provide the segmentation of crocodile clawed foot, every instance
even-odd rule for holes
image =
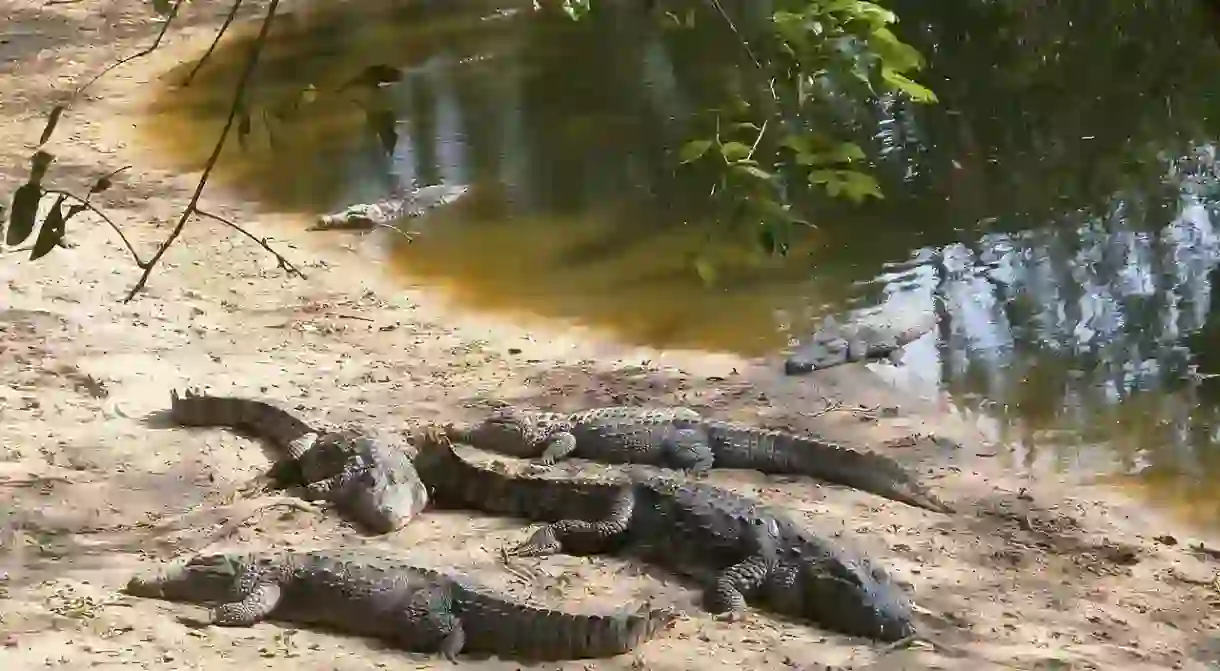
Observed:
[[[725,612],[714,614],[713,619],[717,621],[729,623],[739,623],[745,620],[746,616],[745,611],[734,609]]]
[[[562,550],[561,545],[550,527],[544,527],[536,532],[526,541],[510,549],[502,549],[503,557],[536,557],[557,554]]]
[[[241,485],[234,493],[233,498],[249,498],[268,493],[277,487],[278,483],[273,475],[264,473],[250,479]]]
[[[198,629],[205,628],[209,626],[213,623],[214,617],[210,611],[205,617],[195,617],[183,615],[175,618],[178,623],[189,628]]]

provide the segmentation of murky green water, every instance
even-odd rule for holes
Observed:
[[[392,92],[400,136],[390,158],[363,126],[359,107],[337,95],[321,95],[298,120],[273,124],[270,136],[257,117],[244,153],[233,147],[223,166],[229,184],[277,209],[332,211],[412,183],[463,182],[475,185],[471,198],[412,225],[426,232],[411,246],[384,235],[402,272],[448,289],[474,308],[526,311],[604,327],[633,342],[767,354],[781,349],[827,313],[854,310],[942,311],[939,332],[910,347],[904,378],[917,389],[946,389],[958,405],[983,412],[999,438],[1012,443],[1011,468],[1137,475],[1134,481],[1206,523],[1220,521],[1220,495],[1205,485],[1220,468],[1220,446],[1213,431],[1218,395],[1184,376],[1192,366],[1220,370],[1208,360],[1213,271],[1220,252],[1213,223],[1219,197],[1214,140],[1218,133],[1216,23],[1201,2],[1145,3],[899,2],[889,4],[902,18],[899,34],[923,51],[931,67],[920,77],[942,100],[931,108],[886,101],[852,111],[842,131],[866,148],[888,198],[866,204],[810,202],[816,232],[784,260],[765,258],[706,238],[703,186],[674,169],[674,152],[690,134],[690,111],[716,105],[735,82],[734,60],[712,29],[674,36],[637,11],[619,11],[583,23],[538,19],[524,2],[366,2],[289,17],[278,24],[255,104],[274,105],[307,83],[327,92],[365,66],[385,62],[405,69],[406,77]],[[185,165],[197,164],[209,147],[245,45],[235,39],[191,89],[165,93],[151,131]],[[721,272],[710,287],[691,268],[696,255],[713,256]]]

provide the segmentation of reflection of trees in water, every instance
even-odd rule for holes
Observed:
[[[1217,232],[1212,220],[1220,178],[1211,147],[1200,148],[1187,158],[1160,162],[1166,186],[1179,194],[1175,202],[1133,193],[1115,196],[1105,212],[1064,216],[1058,225],[1023,231],[986,233],[971,245],[955,244],[921,253],[926,258],[939,257],[939,263],[916,263],[915,283],[929,302],[935,294],[950,319],[941,333],[940,382],[966,406],[986,406],[990,412],[1011,419],[1007,439],[1025,443],[1032,461],[1037,443],[1078,445],[1107,441],[1119,450],[1125,466],[1177,467],[1183,459],[1216,458],[1195,449],[1211,443],[1209,426],[1215,417],[1214,402],[1199,410],[1200,390],[1184,381],[1193,353],[1215,344],[1206,327],[1213,295],[1211,279],[1218,251]]]

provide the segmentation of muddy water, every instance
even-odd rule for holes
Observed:
[[[861,102],[838,133],[865,146],[887,198],[860,206],[817,199],[808,206],[817,227],[784,260],[766,257],[708,233],[705,186],[674,167],[674,152],[691,133],[690,111],[716,106],[732,86],[736,66],[711,28],[675,37],[638,12],[618,11],[581,23],[538,19],[524,2],[362,2],[282,18],[260,74],[254,109],[283,110],[308,86],[317,91],[284,118],[256,113],[244,148],[233,142],[221,167],[223,181],[272,208],[319,214],[414,184],[470,183],[472,196],[409,225],[424,232],[413,245],[382,235],[404,277],[446,288],[472,308],[527,312],[602,327],[632,342],[763,355],[779,351],[829,312],[886,310],[941,313],[940,330],[909,348],[903,382],[921,390],[946,390],[960,407],[976,410],[1013,451],[999,456],[1016,469],[1049,469],[1116,477],[1209,523],[1220,522],[1220,490],[1206,485],[1220,469],[1220,446],[1213,431],[1220,382],[1197,381],[1188,372],[1216,370],[1212,276],[1218,256],[1214,216],[1219,198],[1214,141],[1220,125],[1212,75],[1219,62],[1212,19],[1197,2],[1154,8],[1132,1],[1078,6],[970,1],[949,6],[900,0],[891,7],[902,17],[900,33],[930,59],[922,78],[942,99],[936,107]],[[188,89],[175,87],[190,66],[172,72],[150,118],[153,137],[185,166],[199,165],[219,126],[247,39],[228,42]],[[385,94],[398,121],[391,153],[366,124],[359,97],[336,92],[352,73],[381,62],[401,68],[406,76]],[[697,258],[714,262],[714,276],[695,272]]]

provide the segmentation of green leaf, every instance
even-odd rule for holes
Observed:
[[[722,155],[727,162],[732,163],[739,161],[748,157],[751,153],[751,148],[747,145],[737,142],[729,142],[722,145],[720,150]]]
[[[367,67],[338,88],[342,91],[351,88],[375,89],[385,84],[397,83],[403,79],[403,72],[398,68],[383,64],[375,64]]]
[[[751,130],[755,132],[761,132],[761,127],[754,123],[750,122],[738,122],[731,125],[731,127],[737,130]]]
[[[923,65],[923,58],[916,49],[902,42],[887,28],[881,28],[874,31],[869,37],[868,42],[869,46],[881,59],[884,67],[888,67],[898,72],[921,69]]]
[[[40,185],[50,165],[54,160],[54,156],[43,150],[38,150],[32,155],[30,160],[31,166],[30,175],[26,182],[37,185]]]
[[[281,145],[278,141],[271,119],[266,111],[262,111],[262,115],[264,126],[266,130],[269,148],[274,152],[279,150]]]
[[[754,165],[750,165],[742,163],[739,163],[732,166],[732,170],[758,180],[768,181],[774,178],[772,174]]]
[[[814,227],[809,222],[793,213],[790,204],[777,202],[776,200],[765,198],[754,200],[754,203],[763,218],[768,222],[781,222],[785,225],[798,224]]]
[[[711,140],[701,139],[699,140],[692,140],[682,147],[679,153],[681,164],[685,164],[690,163],[699,159],[709,150],[713,143]]]
[[[112,179],[110,175],[106,175],[99,178],[91,187],[89,191],[90,195],[104,192],[110,188],[113,184]]]
[[[61,193],[56,200],[44,221],[30,255],[30,260],[35,261],[49,253],[63,239],[65,231],[65,218],[61,209],[66,197]]]
[[[578,20],[585,16],[590,10],[589,0],[563,0],[563,10],[568,17],[573,20]]]
[[[809,136],[805,135],[790,134],[785,136],[780,142],[780,146],[785,147],[790,149],[798,154],[812,152],[812,142]]]
[[[13,197],[10,209],[9,225],[6,237],[6,245],[12,247],[18,246],[28,239],[35,228],[38,205],[43,191],[38,183],[29,182],[18,188]]]
[[[850,142],[846,142],[839,145],[832,153],[839,160],[843,162],[850,162],[856,160],[860,160],[865,158],[865,152],[857,144]]]
[[[864,198],[871,196],[880,199],[884,197],[881,191],[880,186],[872,176],[853,170],[817,170],[811,172],[808,177],[810,183],[823,185],[829,195],[833,197],[843,196],[857,203],[862,202]]]
[[[714,264],[708,259],[703,256],[696,258],[694,264],[696,272],[701,279],[708,284],[713,284],[717,276],[717,272]]]
[[[54,132],[60,120],[65,109],[64,105],[55,105],[49,115],[47,123],[40,137],[39,146],[44,145],[50,138]]]
[[[396,147],[398,139],[397,126],[397,121],[394,110],[370,108],[366,113],[368,126],[374,131],[387,155],[392,155]]]
[[[892,87],[910,97],[914,102],[922,104],[930,104],[938,101],[936,95],[929,89],[919,84],[899,73],[889,68],[882,68],[881,74],[884,81]]]
[[[798,164],[807,166],[816,165],[824,165],[840,163],[848,163],[865,158],[865,152],[855,143],[847,142],[839,145],[828,151],[800,153],[795,157]]]
[[[159,16],[169,16],[173,10],[173,5],[172,0],[152,0],[153,9]]]
[[[787,253],[789,249],[785,225],[773,223],[764,223],[759,233],[759,242],[761,247],[769,254],[776,254],[783,255]]]
[[[244,105],[239,111],[238,136],[238,140],[240,145],[243,150],[248,149],[248,140],[252,130],[252,122],[251,117]]]

